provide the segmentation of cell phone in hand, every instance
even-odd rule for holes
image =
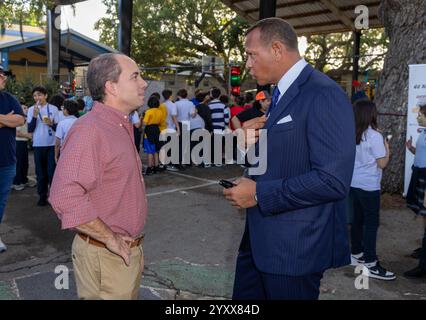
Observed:
[[[227,188],[225,189],[231,188],[237,185],[232,182],[227,180],[220,180],[219,183],[222,187]]]

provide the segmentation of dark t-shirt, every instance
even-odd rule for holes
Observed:
[[[213,130],[212,119],[211,115],[211,111],[209,107],[206,105],[201,103],[196,106],[196,108],[198,113],[205,123],[205,129],[212,133]]]
[[[16,135],[16,128],[2,127],[0,129],[0,167],[8,166],[16,164],[16,143],[15,139]],[[0,114],[4,115],[8,114],[13,110],[15,115],[18,114],[24,116],[22,109],[19,103],[13,96],[8,93],[4,91],[0,91]]]
[[[255,118],[260,117],[264,115],[264,113],[256,108],[252,108],[254,107],[247,109],[237,114],[236,116],[239,120],[242,123]]]

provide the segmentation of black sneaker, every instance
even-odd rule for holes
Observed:
[[[415,249],[410,256],[415,259],[420,259],[421,252],[422,248],[421,247],[416,249]]]
[[[374,266],[367,267],[369,266],[365,265],[368,270],[368,277],[383,280],[395,280],[396,278],[395,274],[389,271],[388,271],[379,264],[378,260]]]
[[[40,198],[37,203],[37,206],[47,206],[48,204],[47,200],[43,198]]]
[[[361,254],[363,253],[355,255],[351,254],[351,266],[354,266],[363,265],[365,262],[363,254]]]
[[[426,277],[426,270],[424,270],[419,266],[417,266],[417,267],[408,271],[404,272],[404,277],[411,278],[421,278]]]
[[[154,167],[148,167],[145,172],[145,175],[148,176],[154,174]]]
[[[174,172],[178,172],[179,170],[179,168],[177,166],[173,165],[168,165],[166,168],[166,170]]]

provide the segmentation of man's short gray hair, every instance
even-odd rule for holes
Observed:
[[[289,23],[282,19],[273,17],[275,18],[267,18],[259,21],[252,26],[247,30],[246,35],[247,35],[255,29],[259,29],[261,41],[266,45],[270,45],[274,41],[279,41],[283,43],[288,49],[293,50],[298,50],[298,40],[297,35],[293,27]]]
[[[87,81],[89,89],[91,95],[93,100],[103,102],[105,95],[105,83],[108,81],[117,82],[122,71],[119,63],[115,57],[121,54],[113,53],[105,53],[107,54],[102,54],[92,59],[89,65],[87,75]]]

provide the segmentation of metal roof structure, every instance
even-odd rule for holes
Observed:
[[[91,59],[102,53],[118,52],[116,50],[105,45],[71,29],[61,31],[60,56],[62,62],[66,62],[70,65],[78,66],[79,65],[87,65]],[[38,32],[30,32],[26,31],[24,34],[24,39],[17,35],[7,31],[6,36],[10,34],[15,36],[15,38],[0,38],[0,52],[5,50],[10,53],[19,50],[27,48],[46,57],[46,38],[45,34]]]
[[[276,16],[285,20],[293,26],[299,36],[316,34],[355,31],[354,22],[356,18],[355,7],[362,5],[368,7],[369,21],[369,28],[374,28],[383,27],[378,17],[378,10],[381,0],[276,0]],[[220,0],[251,24],[259,20],[259,14],[260,0]]]

